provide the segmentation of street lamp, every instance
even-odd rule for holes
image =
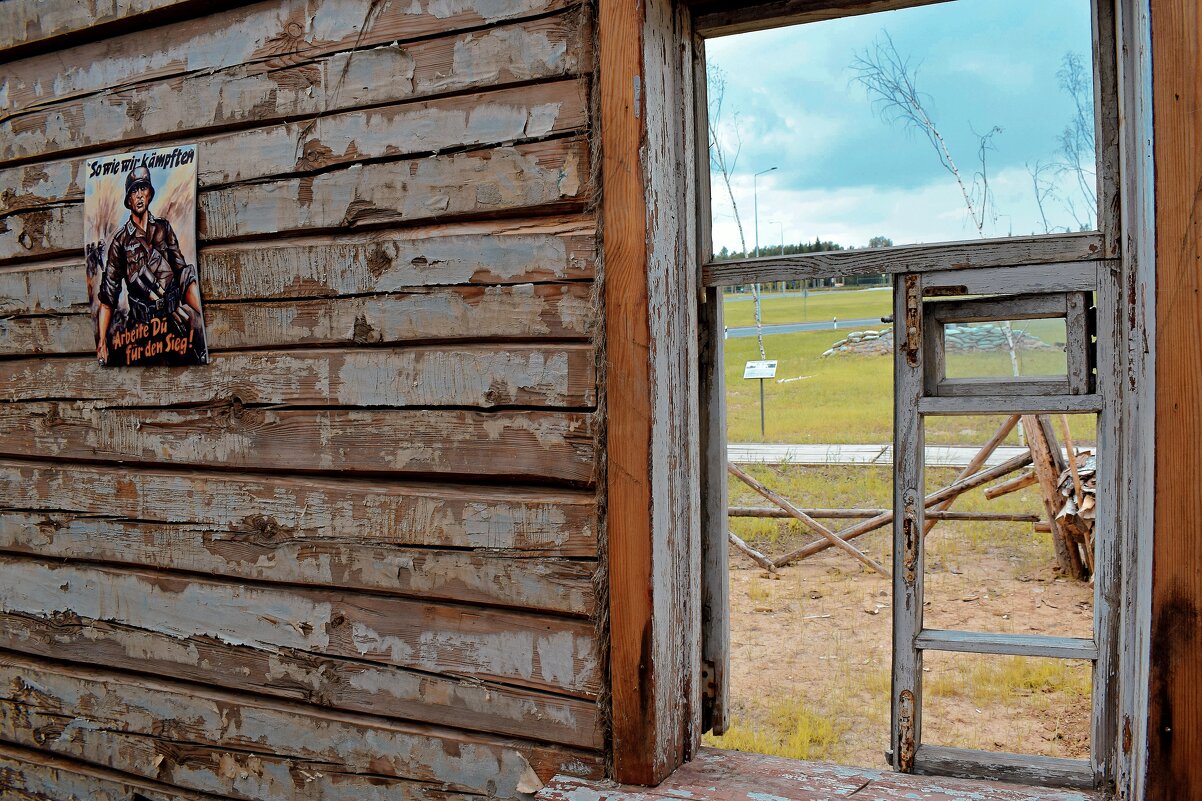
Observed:
[[[753,203],[755,226],[755,257],[759,258],[758,221],[758,195],[757,182],[758,176],[779,169],[774,166],[754,174],[753,175]]]

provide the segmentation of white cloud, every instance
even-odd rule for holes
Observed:
[[[823,238],[847,246],[863,247],[874,236],[887,236],[897,244],[964,240],[977,238],[976,228],[969,218],[960,191],[951,176],[911,189],[870,185],[824,190],[798,190],[781,187],[771,174],[758,180],[759,229],[761,246],[794,243]],[[985,228],[987,236],[1019,236],[1044,232],[1029,174],[1022,168],[1001,170],[990,182],[995,214],[989,213]],[[740,249],[738,230],[721,177],[716,175],[712,179],[714,248]],[[754,199],[750,177],[738,176],[731,182],[743,222],[748,250],[755,249]],[[1062,201],[1053,197],[1044,202],[1050,227],[1076,230],[1077,224]],[[1062,174],[1055,177],[1055,192],[1062,198],[1073,198],[1079,208],[1083,202],[1072,175]]]

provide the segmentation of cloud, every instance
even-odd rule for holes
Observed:
[[[977,239],[976,225],[969,218],[961,193],[950,174],[913,189],[883,185],[865,185],[827,190],[800,190],[784,186],[772,173],[758,180],[759,233],[761,246],[811,241],[817,238],[862,248],[873,236],[886,236],[899,245]],[[1030,174],[1022,167],[1002,170],[989,181],[994,200],[984,226],[987,237],[1021,236],[1046,232],[1035,199]],[[1073,199],[1078,208],[1085,206],[1071,174],[1049,174],[1055,194],[1044,203],[1051,230],[1076,230],[1079,225],[1063,201]],[[714,249],[741,250],[738,231],[729,199],[716,175],[712,179],[713,216],[712,221]],[[750,179],[739,175],[731,184],[743,223],[749,252],[755,245],[755,200]]]

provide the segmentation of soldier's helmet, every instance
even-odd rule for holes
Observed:
[[[153,200],[154,194],[154,188],[151,182],[150,173],[149,169],[144,166],[138,166],[133,169],[126,178],[125,189],[125,199],[124,204],[127,209],[131,208],[130,205],[130,195],[136,188],[143,187],[149,189],[149,194],[148,203]]]

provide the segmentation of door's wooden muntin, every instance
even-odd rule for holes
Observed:
[[[1092,367],[1094,362],[1093,345],[1089,322],[1089,310],[1092,305],[1091,292],[1058,292],[1000,296],[977,297],[967,300],[927,300],[922,303],[925,354],[924,379],[925,396],[934,397],[975,397],[995,395],[1082,395],[1090,393],[1094,385]],[[947,377],[948,349],[946,339],[946,326],[1037,319],[1063,319],[1065,326],[1066,369],[1064,374],[997,377]]]

